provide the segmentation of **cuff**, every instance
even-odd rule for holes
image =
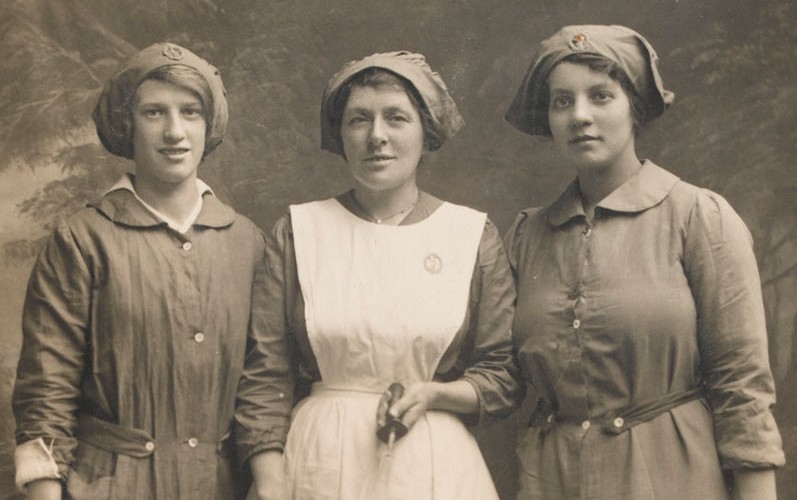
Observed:
[[[26,484],[32,481],[40,479],[56,479],[60,481],[64,479],[59,472],[59,469],[53,457],[52,448],[52,441],[50,448],[45,444],[42,437],[33,440],[25,442],[16,446],[15,453],[15,458],[16,474],[15,481],[18,488],[22,491],[24,491]]]

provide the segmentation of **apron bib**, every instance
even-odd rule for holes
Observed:
[[[455,415],[430,410],[394,447],[392,457],[385,457],[386,446],[376,438],[376,409],[382,393],[392,382],[411,383],[432,380],[440,360],[464,322],[469,297],[471,280],[486,216],[469,208],[444,203],[426,220],[407,226],[383,226],[358,219],[333,198],[290,207],[299,279],[304,301],[308,336],[322,379],[295,409],[286,447],[286,469],[294,500],[313,499],[429,499],[446,500],[498,498],[475,440]]]

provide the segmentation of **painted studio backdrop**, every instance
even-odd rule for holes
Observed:
[[[13,498],[13,425],[10,396],[21,339],[20,318],[26,280],[41,241],[55,219],[67,215],[109,187],[128,166],[102,150],[89,117],[102,85],[120,62],[139,49],[157,41],[173,41],[188,47],[220,68],[229,93],[231,121],[224,143],[200,168],[200,175],[224,199],[267,231],[290,203],[328,197],[346,189],[349,184],[343,159],[320,150],[318,117],[321,93],[327,78],[343,63],[372,53],[404,49],[423,53],[447,83],[465,119],[466,127],[439,151],[428,156],[420,170],[420,186],[439,197],[486,211],[503,232],[519,209],[549,204],[575,174],[556,163],[552,144],[520,133],[502,120],[537,43],[564,24],[624,24],[644,34],[658,51],[665,85],[677,95],[672,109],[641,132],[639,152],[686,180],[724,195],[741,215],[753,233],[766,302],[771,361],[778,389],[777,414],[789,462],[778,474],[779,498],[797,498],[797,390],[797,218],[797,119],[797,30],[797,5],[787,0],[667,0],[644,2],[625,0],[439,0],[382,2],[306,0],[298,2],[282,0],[5,0],[0,15],[0,425],[0,498]],[[503,498],[513,497],[515,432],[525,418],[522,411],[507,422],[487,429],[475,429]]]

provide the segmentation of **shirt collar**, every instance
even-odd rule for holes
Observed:
[[[114,185],[103,193],[103,196],[115,190],[124,189],[136,194],[134,183],[135,176],[129,173],[123,175]],[[197,191],[202,195],[208,192],[214,194],[212,189],[203,180],[196,178]]]
[[[672,188],[680,179],[673,174],[659,167],[649,160],[645,160],[638,172],[597,204],[600,208],[616,212],[634,213],[644,211],[662,202],[668,195]],[[552,205],[548,214],[548,222],[554,226],[559,226],[578,216],[586,217],[583,208],[578,180],[574,180]]]
[[[99,200],[88,205],[97,210],[113,221],[122,224],[135,227],[150,227],[168,224],[149,210],[136,194],[133,182],[134,176],[127,173],[104,194]],[[218,228],[228,226],[234,221],[235,213],[232,209],[217,199],[210,187],[201,180],[197,178],[197,188],[202,197],[202,208],[192,225]]]

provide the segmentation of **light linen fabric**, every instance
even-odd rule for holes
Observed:
[[[393,457],[385,457],[385,446],[376,439],[376,407],[382,393],[394,380],[408,384],[432,380],[440,360],[465,319],[473,269],[486,218],[481,212],[446,203],[421,223],[404,226],[382,226],[362,220],[345,209],[335,198],[291,207],[298,273],[304,300],[308,337],[323,380],[295,410],[286,448],[288,478],[294,499],[487,499],[498,498],[476,442],[458,418],[446,412],[429,411],[395,446]]]

